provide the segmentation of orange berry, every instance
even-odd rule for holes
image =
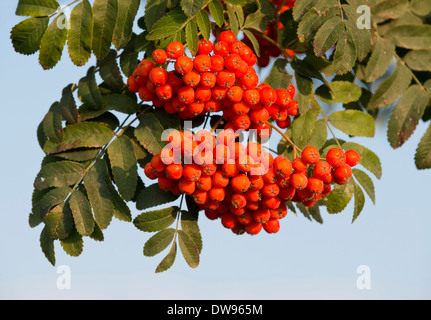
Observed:
[[[172,59],[178,59],[179,57],[184,55],[185,49],[184,51],[184,46],[181,42],[177,41],[176,41],[168,44],[166,51],[167,52],[167,56]]]
[[[339,148],[332,148],[327,152],[326,156],[326,160],[333,168],[337,168],[345,164],[346,160],[346,156],[343,150]]]
[[[180,179],[178,186],[181,193],[184,193],[190,195],[194,193],[196,189],[196,185],[195,181],[191,181],[186,179],[184,177]]]
[[[296,172],[291,175],[290,182],[291,186],[295,188],[300,190],[306,188],[308,181],[308,180],[307,176],[303,173],[296,173]]]
[[[346,163],[352,167],[357,166],[355,165],[359,164],[361,158],[358,152],[357,152],[353,150],[348,150],[344,153],[346,154]]]
[[[166,51],[162,49],[157,49],[153,51],[152,55],[152,59],[153,59],[155,63],[162,64],[166,62],[168,56],[167,55]]]
[[[223,201],[225,197],[225,189],[223,188],[217,187],[213,187],[208,191],[208,195],[210,199],[214,201],[219,202]]]
[[[166,177],[167,177],[174,180],[179,180],[182,176],[183,172],[183,168],[181,164],[174,164],[174,163],[168,165],[165,170]]]
[[[194,58],[193,63],[194,68],[199,72],[205,72],[210,70],[211,66],[211,59],[208,55],[204,54],[200,54]]]
[[[193,67],[193,63],[192,59],[186,56],[180,56],[175,62],[174,67],[176,72],[183,75],[192,71]]]
[[[301,154],[301,158],[305,164],[314,164],[318,162],[320,158],[320,154],[317,148],[313,146],[308,146],[304,148]]]
[[[241,173],[235,176],[231,179],[231,183],[232,189],[236,192],[240,193],[241,192],[246,192],[249,188],[251,184],[249,179],[246,174]]]
[[[280,229],[280,224],[279,219],[275,218],[270,218],[267,222],[262,224],[263,229],[268,233],[277,233]]]

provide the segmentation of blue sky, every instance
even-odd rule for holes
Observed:
[[[353,201],[341,214],[333,215],[322,212],[324,225],[309,221],[300,214],[296,216],[290,213],[282,221],[279,234],[238,237],[218,223],[200,217],[200,226],[204,244],[199,268],[190,269],[179,252],[173,267],[165,273],[155,274],[154,270],[166,252],[152,258],[144,257],[142,251],[144,243],[152,235],[143,233],[130,224],[114,220],[105,232],[105,241],[100,243],[85,239],[83,254],[77,258],[68,257],[56,242],[57,267],[52,267],[41,252],[39,242],[41,226],[31,229],[28,224],[34,178],[38,172],[43,155],[36,140],[36,128],[52,103],[60,98],[61,90],[70,83],[76,82],[83,76],[93,60],[83,68],[73,66],[66,53],[58,65],[51,71],[43,71],[37,62],[37,55],[25,56],[15,53],[9,39],[10,28],[22,19],[15,16],[15,1],[2,1],[0,39],[2,68],[1,89],[3,115],[0,121],[2,130],[0,163],[2,183],[0,187],[0,213],[2,217],[0,225],[0,298],[7,299],[285,299],[431,299],[431,217],[428,205],[431,171],[418,171],[414,166],[414,151],[428,124],[421,123],[414,134],[400,150],[391,149],[386,138],[386,122],[377,127],[375,138],[357,138],[353,140],[375,151],[382,161],[383,175],[381,180],[374,179],[376,191],[376,206],[368,197],[361,216],[352,224]],[[57,289],[57,268],[61,265],[69,266],[71,273],[71,289]],[[362,265],[369,266],[371,289],[357,289],[357,268]],[[140,213],[131,206],[133,218]]]

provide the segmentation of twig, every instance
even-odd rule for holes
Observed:
[[[294,149],[294,153],[296,153],[296,150],[299,150],[297,151],[302,152],[302,149],[297,146],[286,134],[282,132],[279,128],[268,121],[268,125],[278,132],[284,139],[286,139],[293,148]]]

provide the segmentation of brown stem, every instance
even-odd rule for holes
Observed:
[[[282,132],[279,128],[268,121],[268,125],[278,132],[284,139],[286,139],[293,148],[294,150],[294,154],[296,154],[296,150],[299,150],[297,151],[302,152],[302,149],[297,146],[286,134]]]

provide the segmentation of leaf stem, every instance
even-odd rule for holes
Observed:
[[[123,126],[130,116],[130,115],[124,120],[122,124],[119,128],[114,134],[113,138],[105,145],[101,147],[98,153],[93,160],[86,168],[78,180],[74,185],[65,200],[65,203],[67,200],[71,195],[79,186],[88,172],[91,170],[96,163],[98,161],[104,156],[109,145],[116,139],[122,135],[123,135],[126,130],[138,119],[151,107],[148,107],[140,113],[129,123],[124,127]]]
[[[268,125],[278,132],[282,137],[288,141],[290,145],[294,148],[294,152],[295,154],[297,149],[298,151],[301,152],[302,152],[302,149],[297,146],[291,139],[276,126],[272,124],[272,123],[268,121]]]
[[[223,116],[222,118],[221,116],[215,124],[210,131],[212,133],[215,131],[223,120]]]
[[[70,3],[61,8],[62,7],[58,8],[61,10],[56,10],[55,12],[48,16],[50,18],[55,15],[55,14],[60,13],[65,9],[80,1],[83,1],[81,0],[75,0]]]
[[[395,56],[398,61],[402,64],[408,68],[412,76],[412,77],[417,84],[418,85],[420,86],[422,90],[424,90],[427,95],[431,98],[431,94],[423,85],[414,73],[406,64],[402,59],[403,58],[399,57],[397,53],[394,53]]]
[[[260,37],[264,38],[266,40],[277,47],[282,53],[285,57],[290,59],[294,59],[294,57],[293,57],[283,48],[281,46],[278,42],[264,34],[264,33],[256,31]]]
[[[331,134],[336,142],[340,149],[343,149],[335,134],[332,129],[326,116],[325,113],[324,113],[322,108],[320,108],[320,112],[322,115],[324,119],[326,125],[329,130],[330,130]]]

